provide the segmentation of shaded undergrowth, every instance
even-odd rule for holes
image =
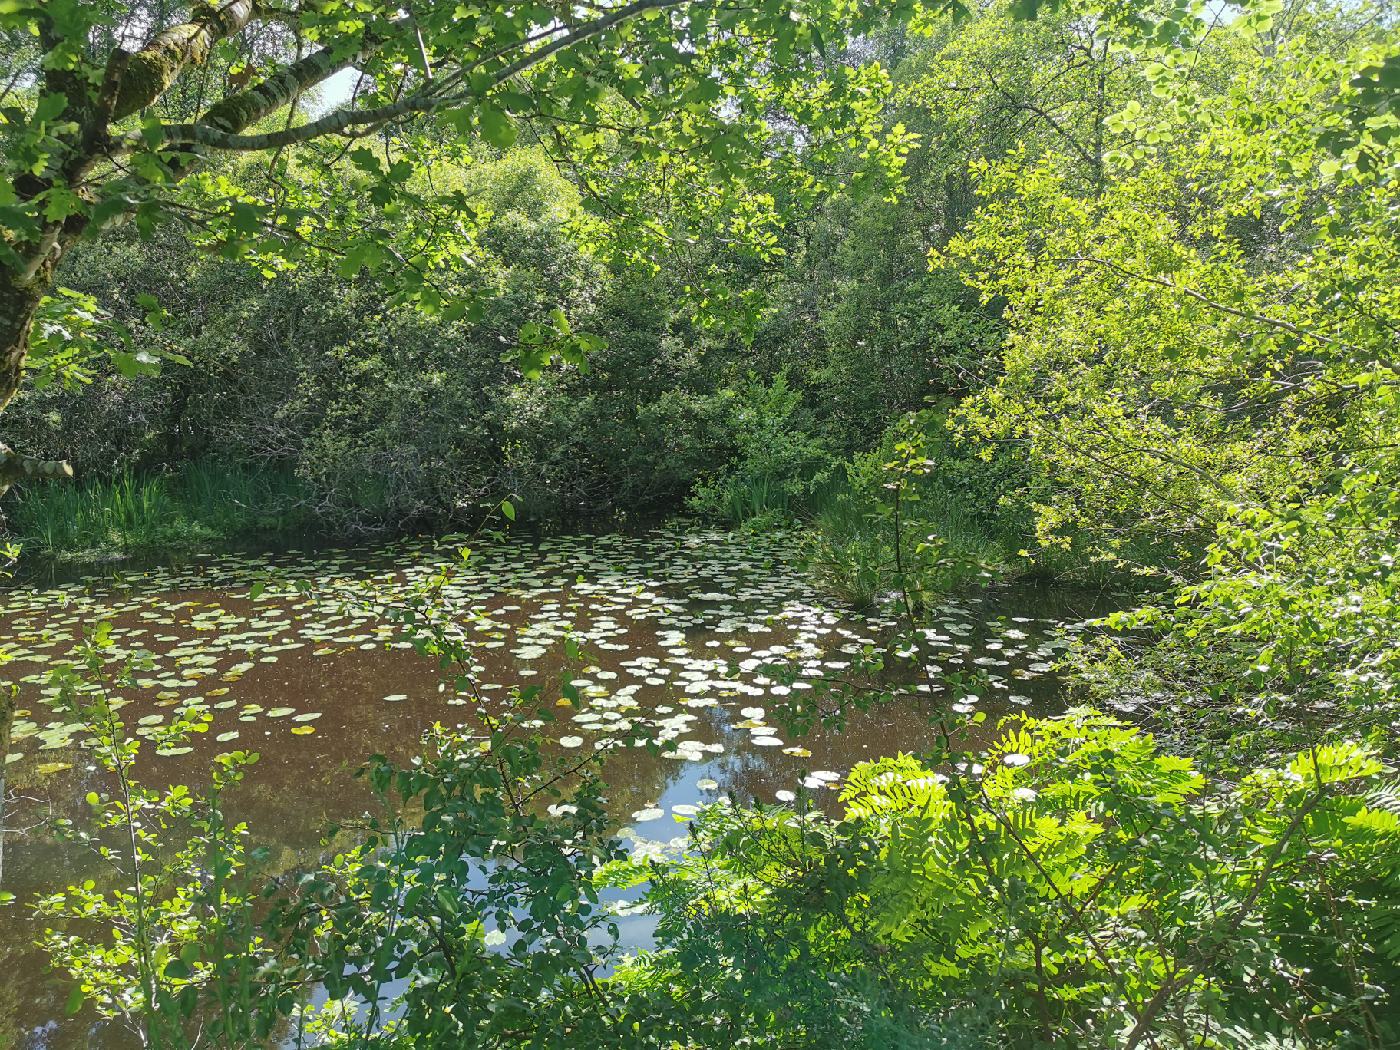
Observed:
[[[1010,459],[985,461],[971,456],[949,437],[942,412],[932,411],[911,416],[892,427],[879,448],[842,462],[812,489],[811,501],[797,516],[809,525],[803,551],[813,580],[834,598],[858,609],[872,608],[893,591],[902,564],[916,599],[933,598],[978,582],[1069,583],[1079,586],[1113,587],[1128,583],[1138,590],[1171,559],[1168,551],[1146,549],[1140,542],[1126,541],[1110,556],[1092,545],[1071,538],[1058,545],[1043,544],[1035,534],[1032,484],[1023,464]],[[887,480],[893,460],[907,460],[911,479],[896,509]]]
[[[111,478],[36,483],[17,488],[5,508],[7,529],[28,553],[62,560],[84,560],[118,556],[135,551],[193,549],[214,543],[306,533],[315,529],[316,517],[303,488],[289,472],[199,460],[169,472],[147,474],[125,471]]]

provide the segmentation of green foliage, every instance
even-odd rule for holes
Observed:
[[[246,846],[247,828],[225,821],[220,798],[259,757],[243,751],[218,756],[209,789],[197,792],[181,785],[154,792],[137,784],[134,765],[143,742],[125,731],[121,690],[145,666],[141,657],[114,652],[109,625],[100,624],[51,675],[61,703],[91,735],[85,742],[111,782],[88,795],[90,823],[58,830],[97,851],[109,874],[37,899],[34,914],[47,925],[41,946],[74,983],[70,1011],[86,1004],[104,1018],[118,1019],[146,1046],[176,1050],[208,1038],[227,1046],[263,1046],[284,1036],[298,1045],[393,1046],[487,1046],[628,1045],[632,1030],[599,984],[619,934],[594,882],[603,865],[622,860],[621,844],[611,837],[593,751],[573,762],[548,762],[511,717],[484,716],[481,735],[435,727],[425,736],[423,755],[403,767],[375,755],[361,771],[377,807],[345,848],[284,883],[259,866],[266,854]],[[389,613],[416,647],[465,674],[467,650],[429,601],[446,577],[424,582],[423,596]],[[188,738],[209,728],[209,708],[194,702],[148,737],[159,753],[186,753]],[[318,986],[329,998],[313,1008],[306,992]],[[522,707],[535,698],[532,691],[516,695]]]
[[[208,793],[139,787],[102,630],[52,681],[88,732],[106,784],[91,796],[92,827],[61,829],[99,852],[112,877],[42,897],[45,947],[83,1000],[154,1047],[187,1047],[198,1029],[227,1044],[438,1046],[1382,1047],[1400,1042],[1400,796],[1391,766],[1400,700],[1397,456],[1396,36],[1392,14],[1372,5],[1252,3],[1227,18],[1178,5],[1046,5],[937,5],[816,3],[584,5],[574,23],[539,5],[303,6],[265,34],[231,22],[244,5],[180,11],[208,28],[103,64],[126,28],[165,26],[170,5],[0,3],[5,88],[0,303],[12,394],[26,352],[33,382],[5,418],[37,453],[70,457],[94,477],[82,488],[21,483],[10,520],[30,544],[53,552],[203,541],[315,523],[348,532],[492,515],[544,522],[689,510],[754,529],[809,515],[808,558],[820,583],[856,606],[891,600],[903,629],[852,671],[923,670],[922,692],[970,695],[978,677],[935,683],[919,614],[944,590],[995,577],[1140,572],[1171,589],[1142,608],[1112,615],[1066,666],[1094,707],[1151,717],[1183,754],[1166,754],[1145,731],[1084,707],[1055,720],[1010,720],[989,750],[954,750],[963,728],[938,713],[939,749],[857,765],[832,819],[812,807],[706,806],[683,853],[649,865],[623,857],[593,757],[554,765],[513,720],[483,709],[483,732],[435,727],[416,762],[370,759],[364,774],[379,807],[356,839],[293,879],[268,878],[219,801],[256,755],[219,757]],[[289,39],[319,51],[266,89],[308,88],[347,63],[365,71],[357,97],[310,118],[287,95],[258,108],[232,79],[247,62],[286,72]],[[643,885],[657,924],[655,949],[623,960],[603,887]],[[396,614],[409,639],[470,691],[468,661],[430,600]],[[194,704],[154,741],[173,754],[208,723]],[[853,677],[820,697],[870,707],[878,693]],[[799,698],[793,720],[841,722]],[[332,143],[331,133],[374,126],[382,137]]]
[[[219,797],[257,757],[242,752],[218,758],[210,791],[145,791],[131,776],[139,742],[124,734],[118,689],[139,662],[112,674],[107,631],[102,625],[55,678],[112,785],[89,796],[93,826],[69,830],[111,865],[114,888],[87,883],[39,899],[47,951],[76,981],[72,1001],[123,1021],[153,1047],[184,1046],[197,1025],[231,1045],[256,1045],[291,1024],[296,1044],[356,1047],[527,1046],[829,1046],[837,1041],[862,1046],[1178,1045],[1251,1046],[1305,1031],[1318,1046],[1381,1045],[1396,1037],[1389,994],[1400,976],[1400,802],[1385,765],[1356,743],[1320,744],[1284,761],[1221,779],[1159,749],[1143,731],[1084,709],[1053,720],[1010,719],[987,751],[892,756],[857,765],[844,781],[840,819],[822,816],[804,795],[791,807],[740,808],[728,801],[701,809],[685,853],[665,861],[629,861],[610,828],[595,757],[549,763],[510,718],[489,717],[483,735],[434,728],[419,759],[401,767],[375,756],[362,772],[379,805],[352,845],[295,879],[258,883],[242,828],[224,821]],[[641,882],[657,919],[655,949],[623,960],[602,888]],[[417,647],[465,674],[451,627],[433,611],[433,582],[394,615]],[[157,748],[177,749],[208,720],[195,706],[152,739]],[[322,985],[330,998],[312,1010],[303,990]]]
[[[97,376],[91,383],[26,391],[7,413],[11,434],[35,454],[70,460],[81,478],[109,478],[127,468],[146,475],[211,458],[256,472],[294,473],[323,531],[349,533],[457,523],[508,494],[518,495],[522,516],[541,523],[648,519],[680,508],[701,475],[738,455],[734,430],[746,426],[737,407],[750,388],[728,391],[746,349],[726,332],[698,329],[688,317],[675,278],[605,270],[579,245],[577,192],[555,173],[538,150],[521,149],[455,173],[483,217],[473,281],[489,281],[495,291],[476,319],[450,323],[392,304],[380,283],[307,272],[269,282],[233,263],[213,261],[165,235],[148,242],[114,234],[98,248],[75,248],[63,274],[88,294],[125,302],[153,287],[172,309],[163,337],[182,346],[193,366],[166,368],[157,376]],[[530,379],[516,348],[522,321],[548,324],[556,303],[603,340],[583,364],[557,362]],[[808,462],[775,464],[781,471],[813,469],[818,453],[809,449]],[[779,485],[796,492],[802,480],[783,477]],[[816,427],[808,412],[797,411],[804,428]],[[134,313],[121,321],[139,328],[145,321]]]
[[[1325,115],[1351,57],[1320,28],[1303,21],[1265,65],[1238,63],[1252,38],[1248,26],[1233,26],[1208,53],[1213,72],[1237,74],[1217,92],[1197,89],[1199,109],[1182,113],[1173,98],[1136,103],[1113,122],[1126,145],[1112,153],[1112,178],[1100,196],[1086,196],[1069,180],[1059,159],[1015,157],[986,169],[985,205],[969,228],[934,262],[959,266],[987,298],[1003,298],[1012,327],[1003,352],[1004,376],[957,413],[964,434],[988,442],[1017,442],[1055,488],[1042,498],[1038,529],[1047,544],[1087,531],[1111,548],[1141,523],[1152,533],[1196,544],[1237,504],[1258,505],[1297,486],[1323,486],[1339,451],[1374,436],[1377,389],[1367,380],[1392,338],[1394,242],[1387,232],[1389,180],[1355,170],[1331,174],[1331,154],[1290,130]]]
[[[1189,760],[1159,753],[1150,736],[1083,710],[1059,719],[1012,723],[988,753],[948,770],[905,755],[856,766],[843,789],[844,815],[834,822],[799,801],[795,809],[707,808],[693,830],[691,856],[654,876],[662,946],[621,976],[675,997],[698,1011],[701,1047],[747,1036],[764,1046],[876,1046],[893,1032],[908,1046],[1254,1046],[1300,1033],[1326,1045],[1381,1045],[1397,1037],[1392,1005],[1376,997],[1397,978],[1395,887],[1400,874],[1394,787],[1382,781],[1383,766],[1357,745],[1318,747],[1280,766],[1255,769],[1232,788],[1211,788]]]
[[[1111,620],[1122,632],[1078,653],[1077,673],[1094,702],[1161,711],[1174,731],[1199,740],[1206,726],[1216,747],[1279,749],[1333,736],[1378,738],[1397,704],[1395,665],[1381,639],[1395,634],[1390,564],[1396,521],[1391,485],[1397,432],[1393,348],[1400,269],[1393,224],[1395,153],[1387,112],[1376,113],[1377,140],[1343,148],[1330,132],[1361,90],[1350,72],[1395,45],[1392,33],[1367,21],[1366,11],[1305,9],[1281,29],[1246,18],[1220,28],[1190,73],[1175,62],[1145,69],[1154,91],[1129,103],[1109,121],[1108,179],[1100,193],[1087,195],[1056,156],[1015,156],[983,168],[985,205],[935,263],[957,267],[986,298],[1005,302],[1009,330],[998,380],[954,410],[957,431],[990,459],[1008,444],[1023,449],[1039,487],[1027,490],[1042,548],[1087,551],[1127,568],[1148,548],[1175,586],[1172,602]],[[1255,60],[1261,40],[1268,40],[1269,62]]]
[[[768,383],[753,374],[721,394],[722,432],[734,449],[724,467],[700,481],[688,505],[692,511],[738,524],[754,520],[781,520],[806,507],[812,494],[823,481],[829,454],[818,435],[800,391],[791,387],[784,372],[780,372]]]
[[[907,416],[890,427],[876,450],[853,457],[844,466],[844,478],[824,491],[806,548],[808,559],[821,585],[859,608],[896,589],[902,572],[911,592],[920,602],[983,576],[1006,577],[1040,571],[1055,575],[1055,567],[1031,559],[1023,547],[1029,543],[1028,515],[1015,499],[1015,491],[1024,474],[1014,462],[982,463],[948,433],[945,413],[932,410]],[[896,558],[895,535],[901,536],[901,547]]]
[[[665,277],[647,278],[632,272],[601,282],[587,324],[604,338],[604,345],[590,354],[586,369],[555,369],[533,382],[512,385],[499,407],[504,435],[504,471],[507,484],[521,495],[524,509],[538,521],[645,520],[679,508],[699,476],[727,452],[723,406],[717,397],[730,356],[687,321],[676,307],[677,291]]]
[[[824,591],[857,609],[871,608],[892,587],[893,561],[891,552],[892,540],[884,516],[878,512],[881,503],[870,504],[847,484],[826,486],[820,496],[820,509],[814,517],[804,552],[811,572]]]
[[[362,4],[350,19],[333,9],[269,10],[242,4],[187,8],[136,2],[22,2],[0,9],[6,39],[35,39],[12,54],[7,96],[19,86],[20,105],[6,105],[1,125],[6,175],[0,195],[0,331],[8,361],[0,404],[15,395],[36,309],[51,309],[54,265],[79,240],[131,219],[145,235],[169,219],[190,219],[190,236],[205,249],[269,275],[331,262],[345,278],[367,273],[387,286],[392,301],[453,322],[474,316],[492,289],[464,278],[462,260],[476,258],[482,212],[442,170],[529,142],[548,148],[581,187],[599,220],[590,226],[592,246],[618,260],[653,267],[653,253],[670,241],[723,230],[734,250],[697,273],[696,309],[713,317],[746,303],[726,272],[733,261],[773,259],[788,213],[825,192],[831,171],[886,187],[896,185],[909,137],[880,123],[888,79],[879,64],[827,60],[890,19],[908,19],[915,7],[903,0],[877,4],[832,0],[747,7],[681,1],[607,4],[565,22],[547,7],[485,3],[464,13],[445,3],[409,16],[391,4]],[[528,358],[576,357],[587,345],[562,314],[548,332],[522,325]],[[360,74],[353,96],[308,117],[302,99],[338,72],[354,68]],[[383,127],[382,146],[353,142]],[[339,192],[347,168],[353,192]]]
[[[105,353],[116,373],[127,378],[156,374],[165,361],[187,366],[190,360],[159,341],[164,313],[150,294],[138,295],[138,304],[144,311],[140,332],[136,331],[104,312],[93,296],[60,286],[54,296],[45,297],[37,312],[29,343],[31,383],[39,391],[55,383],[68,387],[92,382],[95,374],[90,364]]]
[[[56,559],[107,557],[113,554],[155,549],[193,549],[235,540],[287,535],[318,527],[306,501],[305,489],[286,474],[244,466],[198,461],[185,464],[173,474],[138,474],[127,469],[113,478],[71,483],[37,482],[23,486],[10,503],[8,525],[26,549]]]
[[[259,940],[253,920],[256,900],[243,873],[248,861],[245,826],[226,820],[221,797],[257,760],[257,754],[238,750],[220,756],[213,765],[209,789],[197,796],[182,784],[155,791],[138,785],[133,772],[143,741],[127,734],[118,692],[143,666],[139,657],[128,657],[112,672],[110,624],[99,624],[75,652],[76,662],[57,665],[50,675],[61,705],[93,734],[87,742],[108,783],[86,796],[93,815],[88,827],[59,824],[58,832],[92,849],[103,863],[105,888],[92,879],[38,899],[34,916],[46,924],[40,945],[73,982],[69,1013],[87,1004],[102,1018],[116,1020],[150,1046],[185,1046],[201,1023],[197,1014],[201,986],[208,984],[222,1009],[209,1031],[229,1046],[258,1046],[269,1031],[252,1024],[246,983],[260,958]],[[151,737],[159,753],[179,754],[192,734],[208,731],[209,710],[190,704]]]
[[[140,790],[129,775],[138,744],[124,736],[107,664],[110,642],[100,626],[75,665],[54,672],[116,787],[93,797],[96,847],[131,888],[73,887],[37,902],[53,925],[44,945],[101,1013],[123,1018],[153,1046],[183,1046],[193,1025],[211,1026],[233,1045],[248,1045],[290,1023],[298,1041],[353,1047],[530,1046],[830,1046],[834,1042],[873,1046],[1200,1045],[1249,1047],[1305,1031],[1318,1046],[1384,1045],[1396,1036],[1388,990],[1400,979],[1400,800],[1375,752],[1353,742],[1324,743],[1258,769],[1199,770],[1191,759],[1162,753],[1143,731],[1085,709],[1051,720],[1010,719],[989,749],[888,757],[854,767],[841,790],[845,815],[833,821],[809,806],[740,809],[731,801],[703,809],[684,853],[660,862],[629,860],[612,834],[595,752],[575,762],[549,763],[510,714],[481,709],[484,734],[433,728],[421,757],[404,766],[372,757],[363,774],[380,804],[356,843],[293,880],[268,881],[255,908],[242,833],[219,816],[220,772],[211,795]],[[422,654],[436,658],[458,691],[472,691],[468,652],[433,597],[451,580],[447,569],[389,615]],[[642,883],[657,920],[655,950],[624,960],[601,888]],[[158,747],[178,749],[209,717],[195,705],[155,738]],[[908,480],[924,469],[911,444],[897,444],[891,471]],[[300,990],[323,985],[331,1000],[310,1010]],[[235,779],[253,756],[232,755],[217,765]],[[101,844],[103,830],[126,832],[122,850]],[[168,861],[154,855],[159,841],[184,841]],[[539,693],[523,689],[515,700],[527,712]]]
[[[1389,479],[1400,466],[1392,448],[1354,463],[1338,480],[1339,488],[1263,507],[1241,507],[1219,525],[1201,577],[1176,591],[1174,604],[1148,606],[1109,620],[1116,633],[1080,656],[1080,676],[1091,695],[1116,694],[1117,702],[1134,705],[1151,695],[1170,726],[1178,731],[1227,738],[1233,751],[1359,734],[1387,743],[1400,701],[1400,658],[1393,643],[1395,623],[1400,622],[1400,597],[1394,577],[1395,536],[1400,532],[1400,501]],[[1384,393],[1390,428],[1399,427],[1394,388]]]

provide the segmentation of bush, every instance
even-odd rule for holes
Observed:
[[[725,465],[702,478],[687,504],[692,511],[713,518],[739,524],[756,519],[787,518],[807,508],[828,472],[831,452],[819,435],[800,392],[789,386],[786,373],[781,371],[767,382],[753,374],[719,395],[723,418],[721,430],[733,450]]]
[[[913,413],[890,427],[875,450],[849,458],[841,467],[841,475],[824,487],[804,551],[816,578],[826,589],[856,607],[867,606],[896,586],[900,564],[912,596],[941,593],[990,572],[999,576],[1030,571],[1034,563],[1021,553],[1030,542],[1029,517],[1016,497],[1017,470],[1013,464],[983,465],[950,437],[941,412]],[[893,542],[897,530],[903,541],[897,560]],[[899,522],[896,530],[894,492],[899,489]]]
[[[1400,821],[1396,788],[1383,782],[1384,766],[1356,744],[1320,747],[1249,773],[1231,787],[1211,786],[1190,760],[1160,753],[1149,736],[1103,716],[1080,710],[1058,720],[1011,720],[978,765],[947,766],[902,755],[856,766],[843,788],[844,815],[832,821],[801,800],[791,807],[708,807],[692,830],[691,852],[674,869],[652,871],[660,947],[618,978],[656,991],[694,1011],[695,1046],[746,1036],[779,1047],[881,1046],[893,1033],[900,1046],[1251,1047],[1288,1044],[1301,1032],[1312,1046],[1388,1045],[1400,1036],[1390,991],[1400,986]]]
[[[590,353],[586,369],[562,368],[511,388],[504,406],[506,486],[519,495],[524,512],[547,523],[606,518],[618,521],[645,521],[680,507],[699,476],[725,453],[724,414],[713,394],[719,362],[710,360],[703,340],[671,312],[669,290],[664,281],[627,273],[609,281],[580,323],[604,335],[604,345]]]

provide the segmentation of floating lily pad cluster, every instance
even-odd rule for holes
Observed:
[[[825,603],[792,562],[786,537],[736,539],[718,531],[659,530],[642,536],[571,537],[485,545],[438,588],[441,611],[473,656],[471,695],[441,684],[435,665],[417,657],[380,608],[460,559],[452,542],[401,541],[374,550],[227,558],[45,588],[17,587],[4,592],[3,629],[13,660],[5,669],[21,690],[23,713],[15,728],[16,760],[72,748],[83,729],[57,708],[46,670],[99,621],[112,622],[113,664],[142,652],[150,659],[123,694],[129,731],[155,737],[173,716],[207,718],[210,730],[187,745],[162,748],[167,756],[224,744],[263,749],[298,745],[293,739],[371,722],[410,744],[432,719],[447,721],[449,708],[508,701],[513,686],[537,685],[556,717],[532,720],[567,751],[609,747],[621,739],[656,744],[663,759],[706,773],[683,806],[717,790],[725,755],[742,755],[747,769],[770,753],[798,761],[809,791],[838,783],[840,774],[805,773],[808,741],[786,740],[771,711],[793,694],[849,669],[862,651],[888,637],[894,621],[844,613]],[[927,651],[937,655],[929,671],[976,670],[988,696],[960,695],[959,710],[985,703],[1000,711],[1031,703],[1030,684],[1051,670],[1063,626],[1051,618],[1005,613],[986,598],[950,603],[927,621]],[[391,662],[403,675],[377,688],[373,669]],[[935,694],[942,687],[916,676],[910,689]],[[781,680],[764,672],[777,663],[798,671]],[[566,638],[584,660],[564,660]],[[357,674],[338,677],[335,668],[353,666]]]

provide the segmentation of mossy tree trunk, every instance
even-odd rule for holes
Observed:
[[[48,69],[43,76],[43,93],[64,100],[56,121],[54,161],[38,174],[25,172],[14,183],[15,196],[21,203],[50,200],[56,190],[75,193],[86,206],[72,215],[41,223],[19,237],[6,232],[0,275],[0,412],[9,404],[22,386],[34,325],[66,249],[82,235],[94,233],[92,208],[101,198],[102,181],[122,155],[122,143],[115,125],[159,101],[185,68],[205,62],[216,44],[241,32],[260,16],[276,13],[253,0],[228,0],[196,7],[190,21],[158,32],[143,49],[132,53],[116,48],[101,69]],[[302,92],[369,53],[372,47],[354,53],[321,51],[287,65],[265,81],[221,100],[201,117],[198,126],[213,134],[234,134],[289,103]],[[19,455],[0,443],[0,496],[15,482],[33,478],[71,475],[68,465]],[[165,156],[170,178],[177,182],[194,171],[201,159],[198,145],[174,143]],[[117,208],[102,210],[101,227],[124,221],[137,208],[134,199]],[[59,41],[40,33],[45,50],[56,49]]]

